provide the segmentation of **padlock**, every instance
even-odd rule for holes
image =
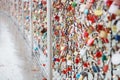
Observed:
[[[111,0],[107,0],[106,3],[106,4],[109,8],[112,4],[114,2]]]
[[[119,52],[115,52],[117,53],[113,54],[112,58],[110,59],[112,59],[112,63],[115,65],[116,65],[120,64],[120,56]]]
[[[113,25],[112,27],[112,31],[115,32],[117,32],[117,28],[116,25]]]
[[[97,61],[98,66],[99,65],[101,64],[101,60],[99,58]]]
[[[76,2],[72,2],[72,7],[76,8],[75,7],[77,6],[77,3]]]
[[[104,74],[105,73],[108,71],[109,67],[108,65],[104,65],[103,70]]]
[[[56,22],[57,21],[61,20],[60,19],[60,18],[57,14],[55,17]]]
[[[119,6],[115,5],[113,1],[113,4],[110,6],[109,11],[111,14],[115,14],[119,16],[120,15],[120,11]]]
[[[66,71],[67,69],[67,72],[70,72],[72,69],[72,67],[68,66],[70,67],[67,67]]]
[[[81,3],[84,3],[84,0],[80,0]]]
[[[62,3],[65,3],[67,1],[65,0],[61,0]]]
[[[108,20],[111,21],[116,19],[116,15],[112,13],[113,14],[108,16]]]
[[[76,73],[76,78],[79,79],[81,75],[79,72],[77,75]]]
[[[103,11],[101,10],[95,10],[94,13],[96,16],[101,16],[103,13]]]
[[[94,38],[90,38],[87,42],[88,47],[89,46],[92,46],[94,43]]]
[[[103,53],[101,51],[97,51],[95,55],[97,58],[103,57],[102,56]]]
[[[100,72],[100,70],[99,66],[95,65],[96,66],[92,65],[92,70],[93,68],[94,73]]]
[[[119,32],[115,35],[115,39],[116,41],[120,41],[120,32]]]
[[[87,10],[86,8],[84,11],[84,15],[85,13],[87,15],[89,12],[88,8]]]
[[[83,57],[87,52],[87,48],[84,46],[80,51],[80,56]]]
[[[104,28],[102,24],[97,24],[97,26],[96,30],[99,32],[104,29]]]
[[[85,38],[88,38],[89,34],[86,30],[85,32],[84,30],[83,35]]]
[[[67,74],[67,70],[65,68],[62,72],[63,74]]]
[[[106,55],[104,53],[102,56],[102,60],[103,62],[107,60],[108,60]]]
[[[80,12],[84,12],[86,5],[85,4],[81,4],[80,7]]]
[[[83,80],[83,77],[82,74],[78,80]]]
[[[87,68],[90,66],[89,62],[84,62],[83,65],[86,69]]]
[[[101,38],[102,42],[105,43],[109,43],[109,40],[106,38]]]
[[[107,32],[106,32],[102,30],[102,32],[101,30],[99,36],[102,38],[107,38]]]

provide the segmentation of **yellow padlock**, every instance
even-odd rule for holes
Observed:
[[[112,30],[113,32],[117,32],[117,28],[114,24],[112,27]]]
[[[100,37],[103,38],[107,38],[107,32],[106,32],[102,30],[101,32],[100,30]]]
[[[78,80],[83,80],[84,76],[83,78],[82,74]]]
[[[62,3],[65,3],[67,1],[65,0],[61,0]]]
[[[116,15],[119,16],[120,16],[120,9],[116,11]]]
[[[93,32],[92,29],[88,29],[87,32],[90,34]]]
[[[63,46],[61,46],[61,50],[64,50],[65,47]]]
[[[78,55],[78,52],[76,51],[75,50],[74,55]]]
[[[72,59],[70,55],[67,55],[66,59],[69,60],[71,60]]]
[[[94,13],[96,16],[101,16],[103,13],[103,11],[101,10],[95,10]]]

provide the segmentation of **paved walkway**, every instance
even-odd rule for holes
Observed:
[[[30,57],[29,57],[31,53],[29,51],[24,43],[22,38],[19,34],[12,21],[6,16],[1,13],[0,14],[0,80],[35,80],[33,79],[32,78],[33,74],[32,74],[31,70]]]

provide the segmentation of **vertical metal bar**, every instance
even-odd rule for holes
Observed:
[[[48,54],[47,52],[49,60],[48,63],[48,68],[49,66],[48,71],[48,79],[46,80],[52,80],[52,38],[51,33],[52,35],[51,31],[52,33],[51,22],[51,0],[47,0],[47,29],[48,27],[47,32],[47,46],[48,52],[47,50]]]
[[[110,35],[111,39],[110,46],[111,50],[110,51],[110,60],[112,57],[112,31],[111,29]],[[111,72],[111,80],[113,80],[113,64],[111,60],[111,70],[110,68]]]
[[[22,0],[22,26],[21,30],[23,31],[21,31],[24,37],[24,1]]]
[[[30,42],[31,52],[31,56],[33,52],[33,33],[32,20],[32,0],[29,0],[30,4],[29,2],[30,8],[30,30],[31,42],[30,40],[31,44]]]
[[[18,20],[18,14],[19,10],[18,9],[19,7],[18,2],[20,1],[17,0],[17,22]]]

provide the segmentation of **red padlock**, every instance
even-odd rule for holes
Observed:
[[[61,31],[62,36],[65,36],[65,32],[63,31]]]
[[[55,31],[54,33],[56,36],[59,35],[59,31]]]
[[[91,18],[91,14],[88,14],[87,16],[87,20],[90,20]]]
[[[44,55],[47,55],[47,53],[46,49],[43,51]]]
[[[45,78],[41,79],[44,80],[48,80]]]
[[[60,19],[60,18],[57,14],[55,17],[56,22],[57,21],[61,20]]]
[[[56,47],[59,51],[60,49],[60,45],[57,44]]]
[[[90,20],[92,23],[95,23],[98,18],[97,16],[93,15],[92,16]]]
[[[101,63],[100,58],[97,62],[98,65],[102,64]]]
[[[89,63],[88,62],[84,62],[83,65],[85,67],[89,67]]]
[[[83,34],[85,38],[88,38],[89,34],[87,31],[86,32],[85,30]]]
[[[111,21],[115,19],[116,19],[116,15],[114,14],[111,15],[107,17],[109,21]]]
[[[94,43],[94,38],[92,38],[88,40],[87,43],[88,46],[92,46]]]
[[[80,0],[81,3],[84,3],[84,0]]]
[[[103,43],[109,43],[109,40],[106,38],[101,38]]]
[[[113,2],[112,0],[107,0],[106,3],[106,4],[109,8]]]
[[[67,47],[68,46],[64,47],[64,51],[65,51],[69,48]]]
[[[77,43],[76,41],[75,46],[78,47],[78,42]]]
[[[72,70],[72,67],[68,67],[67,70],[68,72]]]
[[[83,26],[79,23],[78,22],[77,27],[81,29],[82,27]]]
[[[75,60],[75,63],[78,64],[79,64],[81,60],[80,59],[78,56]]]
[[[98,24],[97,27],[97,31],[99,32],[104,29],[103,25],[102,24]]]
[[[102,56],[103,53],[101,51],[97,51],[95,55],[97,58],[103,57]]]
[[[44,68],[46,65],[47,64],[43,64]]]
[[[59,58],[55,58],[56,63],[57,62],[60,62],[60,59]]]
[[[90,0],[91,3],[94,3],[96,1],[94,0]]]
[[[48,3],[44,0],[41,1],[43,5],[46,5]]]
[[[109,67],[108,65],[105,65],[103,68],[104,73],[106,73],[108,71]]]
[[[62,62],[66,62],[66,59],[64,58],[62,58]]]
[[[63,74],[67,74],[67,70],[65,68],[62,72]]]
[[[68,11],[72,11],[73,9],[73,8],[70,4],[67,8]]]

